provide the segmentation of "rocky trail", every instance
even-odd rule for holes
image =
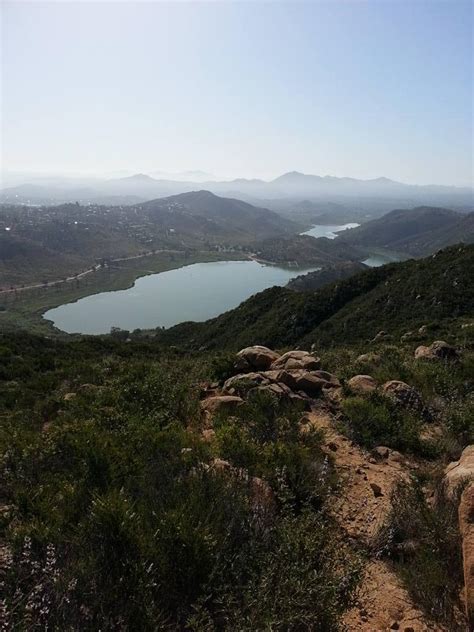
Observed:
[[[316,428],[324,431],[324,443],[326,451],[331,454],[341,481],[341,493],[334,500],[331,509],[338,522],[348,535],[364,548],[369,546],[390,509],[390,494],[397,482],[408,476],[409,464],[399,452],[382,447],[371,454],[362,450],[336,429],[334,419],[330,413],[318,411],[306,414],[307,421]],[[415,606],[390,565],[375,556],[367,562],[357,605],[347,613],[344,622],[348,632],[353,630],[370,631],[400,630],[406,632],[449,631],[445,628],[426,623],[423,613]]]
[[[431,622],[414,603],[389,562],[381,558],[374,545],[375,537],[388,516],[391,508],[391,494],[398,482],[408,479],[418,466],[416,461],[384,446],[379,446],[370,452],[361,448],[338,430],[339,405],[342,389],[338,377],[320,369],[319,359],[305,351],[291,351],[281,356],[266,348],[256,346],[242,350],[237,356],[235,367],[238,374],[228,379],[222,386],[211,388],[203,394],[202,409],[208,420],[219,409],[233,410],[255,391],[264,391],[284,401],[303,403],[306,409],[301,421],[302,432],[312,426],[323,433],[323,449],[332,459],[340,482],[338,491],[331,500],[331,512],[347,536],[366,558],[364,573],[356,604],[345,616],[344,623],[346,631],[374,632],[392,630],[407,632],[450,632],[448,628]],[[362,395],[378,389],[388,397],[396,399],[402,406],[416,408],[423,416],[427,413],[420,394],[406,383],[394,380],[378,386],[371,376],[357,374],[347,382],[351,391]],[[417,354],[431,360],[455,353],[446,343],[438,342],[429,347],[417,350]],[[472,472],[474,478],[474,458]]]

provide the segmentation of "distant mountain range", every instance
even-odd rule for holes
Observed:
[[[474,208],[473,188],[432,185],[410,185],[394,181],[384,177],[366,180],[344,177],[309,175],[297,172],[286,173],[271,181],[256,179],[238,179],[227,181],[201,180],[206,174],[192,172],[187,180],[153,177],[148,174],[137,174],[125,177],[106,179],[58,179],[57,183],[51,179],[4,188],[0,193],[0,202],[9,203],[49,204],[76,201],[83,203],[105,203],[111,196],[123,204],[194,191],[199,180],[199,187],[223,196],[240,198],[261,206],[269,206],[262,200],[269,201],[287,200],[286,209],[292,209],[302,202],[322,204],[329,202],[342,205],[344,212],[347,208],[380,210],[379,215],[393,207],[406,208],[422,204],[453,207],[466,211]]]

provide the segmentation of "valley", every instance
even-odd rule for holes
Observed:
[[[309,271],[323,269],[318,278],[334,279],[343,278],[358,265],[377,266],[429,252],[435,247],[460,240],[473,241],[470,225],[472,214],[460,214],[449,210],[424,207],[410,211],[393,211],[381,219],[358,223],[314,225],[310,228],[283,218],[276,213],[235,199],[221,198],[205,190],[152,201],[129,207],[83,206],[72,204],[43,208],[4,206],[0,211],[0,324],[2,328],[32,327],[36,330],[59,334],[51,322],[62,323],[58,328],[70,332],[106,333],[112,325],[127,329],[165,327],[187,320],[203,321],[231,309],[253,294],[272,285],[281,285]],[[215,261],[240,261],[235,279],[228,264],[216,269],[227,271],[203,303],[207,308],[196,309],[207,284],[187,284],[188,271],[173,273],[168,295],[158,290],[167,284],[160,275],[154,280],[153,275],[175,268]],[[168,316],[160,318],[158,307],[163,301],[167,306]],[[258,275],[241,273],[252,264]],[[299,281],[300,287],[311,287],[312,281]],[[233,293],[232,288],[237,278],[242,286]],[[83,308],[89,322],[81,327]],[[190,306],[183,310],[180,306],[186,296]],[[126,291],[116,297],[107,293],[118,290]],[[147,289],[148,300],[141,293],[142,283]],[[96,305],[99,316],[86,310]],[[126,313],[141,315],[137,318],[121,316]],[[120,296],[120,307],[113,307]]]
[[[0,632],[474,632],[474,346],[473,13],[471,0],[179,1],[0,1],[1,44],[0,183]]]

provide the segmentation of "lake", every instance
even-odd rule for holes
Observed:
[[[396,254],[389,254],[375,253],[371,255],[366,259],[361,262],[370,267],[378,267],[383,265],[389,263],[397,262],[401,260]]]
[[[357,223],[349,223],[341,225],[316,225],[301,234],[308,235],[317,238],[321,237],[325,237],[331,239],[335,239],[339,233],[345,230],[358,227],[360,225]]]
[[[348,223],[341,225],[316,225],[301,234],[313,236],[314,238],[325,237],[331,239],[337,238],[341,232],[349,229],[358,227],[361,224],[355,223]],[[388,263],[400,261],[400,257],[393,253],[374,253],[361,262],[370,267],[378,267]]]
[[[251,261],[221,261],[223,262],[200,263],[138,278],[132,287],[124,290],[95,294],[50,310],[44,314],[45,318],[52,321],[57,328],[69,333],[96,334],[108,333],[113,325],[127,330],[154,328],[160,326],[169,327],[188,320],[204,321],[235,307],[255,293],[276,285],[282,286],[295,276],[319,268],[299,269],[286,269]]]
[[[132,287],[124,290],[95,294],[50,310],[43,314],[45,318],[52,321],[56,327],[68,333],[97,334],[109,333],[113,325],[128,330],[140,329],[152,329],[159,326],[169,327],[185,321],[204,321],[235,307],[252,295],[272,286],[284,286],[294,277],[319,268],[287,269],[251,261],[223,261],[207,263],[200,263],[138,278]],[[359,226],[355,222],[342,225],[317,225],[302,234],[335,239],[341,231]],[[372,268],[398,259],[389,255],[375,253],[362,262]]]

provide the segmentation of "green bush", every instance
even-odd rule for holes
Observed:
[[[342,404],[342,409],[344,416],[343,429],[355,442],[369,449],[382,445],[404,452],[406,451],[425,456],[435,456],[436,448],[434,444],[420,437],[422,422],[415,414],[404,409],[385,396],[377,393],[373,393],[366,397],[347,397]]]
[[[330,464],[320,450],[321,437],[315,432],[301,433],[299,412],[279,407],[273,399],[255,397],[233,417],[216,420],[216,439],[210,444],[202,439],[197,386],[209,367],[201,359],[160,353],[152,342],[128,343],[98,339],[64,343],[13,338],[1,343],[9,349],[8,382],[0,383],[2,506],[0,526],[8,563],[2,576],[5,608],[2,623],[6,629],[111,630],[254,629],[267,624],[275,629],[337,629],[341,613],[352,601],[360,564],[343,542],[325,507],[334,480]],[[251,477],[262,477],[271,497],[266,512],[256,503]],[[216,457],[228,459],[233,467],[221,470],[211,466]]]
[[[427,499],[427,491],[420,480],[415,479],[408,483],[402,483],[393,491],[391,499],[392,507],[387,521],[378,534],[374,545],[378,555],[392,560],[395,567],[416,604],[431,618],[445,623],[451,631],[464,630],[465,626],[459,624],[459,613],[463,611],[460,596],[463,583],[461,543],[458,525],[458,509],[460,489],[453,498],[448,497],[442,484],[438,482],[434,490],[432,499]]]

